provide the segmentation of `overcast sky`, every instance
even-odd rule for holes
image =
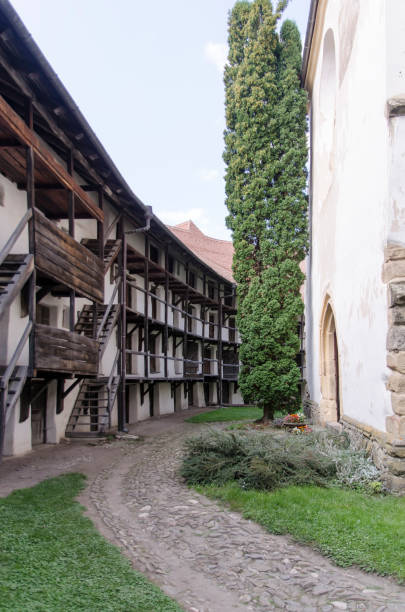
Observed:
[[[233,0],[157,0],[64,0],[11,0],[26,26],[70,93],[133,191],[166,223],[175,224],[191,218],[205,233],[218,238],[230,239],[230,234],[225,227],[223,144],[224,116],[224,92],[222,74],[226,51],[228,12],[234,4]],[[291,0],[284,16],[296,21],[304,39],[310,0]]]

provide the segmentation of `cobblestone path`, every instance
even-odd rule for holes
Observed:
[[[405,590],[393,581],[352,569],[339,568],[310,548],[297,544],[287,537],[271,535],[262,528],[187,488],[177,474],[184,436],[198,431],[200,427],[180,423],[175,430],[151,437],[140,443],[127,443],[118,457],[94,479],[88,493],[104,525],[103,530],[114,541],[118,541],[137,569],[144,573],[190,612],[230,612],[244,610],[264,612],[281,608],[293,612],[347,610],[365,610],[369,612],[405,611]]]

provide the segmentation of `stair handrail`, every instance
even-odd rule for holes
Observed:
[[[0,252],[0,266],[4,262],[5,258],[9,255],[11,250],[17,241],[28,222],[31,218],[33,214],[32,208],[29,208],[25,214],[18,224],[16,228]]]
[[[114,219],[112,221],[106,230],[103,239],[104,237],[103,243],[105,247],[111,233],[114,228],[118,223],[122,217],[122,213],[118,213]]]
[[[100,336],[105,325],[113,305],[114,300],[121,282],[121,277],[119,277],[116,283],[111,297],[109,303],[105,312],[102,320],[96,334],[96,340],[99,340]]]
[[[0,381],[0,389],[7,389],[9,380],[16,366],[18,360],[31,332],[33,325],[32,321],[29,321],[14,352],[14,353]]]
[[[114,372],[116,368],[120,355],[120,351],[118,348],[116,354],[108,380],[107,385],[107,395],[108,399],[107,402],[108,424],[109,430],[111,427],[111,411],[112,413],[111,399],[112,385],[114,378]]]
[[[110,390],[111,390],[112,383],[114,376],[114,371],[117,365],[118,360],[120,355],[120,352],[118,348],[116,354],[109,377],[107,384],[107,389]]]

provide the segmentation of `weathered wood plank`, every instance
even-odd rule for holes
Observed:
[[[93,283],[99,286],[103,279],[100,264],[88,259],[86,255],[83,251],[71,247],[65,248],[56,238],[52,239],[49,235],[45,236],[41,230],[36,232],[36,245],[46,257],[49,252],[50,256],[54,255],[61,257],[65,260],[67,266],[72,266],[82,277],[83,281],[87,282],[89,276]]]
[[[99,346],[98,342],[94,340],[69,331],[38,324],[35,327],[35,368],[39,370],[67,372],[72,372],[80,374],[89,374],[96,375],[98,370],[98,362]]]
[[[23,144],[33,147],[36,157],[57,179],[65,188],[73,191],[75,195],[92,216],[100,221],[104,219],[103,211],[97,206],[90,197],[75,181],[55,158],[45,149],[40,140],[5,100],[1,95],[0,97],[0,118],[19,141]]]
[[[103,304],[103,292],[101,287],[97,290],[88,283],[84,284],[78,277],[72,274],[62,266],[64,265],[63,259],[58,263],[51,262],[48,256],[43,256],[38,250],[35,257],[35,264],[37,269],[59,282],[63,285],[76,290],[79,295]]]
[[[63,244],[62,248],[70,253],[77,258],[78,261],[84,261],[100,274],[103,275],[103,269],[102,260],[84,245],[78,242],[45,216],[42,212],[35,208],[34,215],[37,230],[42,235],[52,241],[54,241],[55,237]]]
[[[39,212],[35,209],[34,213],[35,225],[35,265],[42,272],[54,278],[64,285],[74,290],[79,294],[101,303],[104,301],[104,277],[103,262],[86,248],[64,232]]]

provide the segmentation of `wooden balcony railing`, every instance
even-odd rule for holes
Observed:
[[[75,290],[77,294],[100,303],[104,303],[104,277],[103,262],[89,250],[59,228],[42,213],[38,209],[34,209],[35,243],[35,265],[41,272],[58,281],[63,285]]]
[[[224,362],[223,367],[223,379],[230,380],[235,380],[238,378],[239,370],[239,365],[237,364],[225,364]]]
[[[36,324],[35,329],[34,354],[34,368],[40,370],[54,372],[64,372],[73,373],[81,375],[97,375],[98,369],[98,355],[99,343],[95,340],[79,334],[65,330],[44,325]]]

